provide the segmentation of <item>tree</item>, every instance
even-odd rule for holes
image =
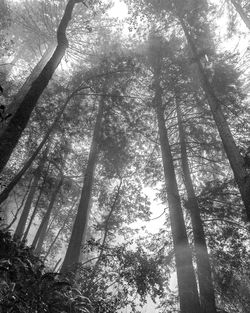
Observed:
[[[249,191],[250,187],[250,177],[244,164],[244,160],[241,155],[232,135],[231,131],[222,110],[222,104],[211,85],[211,84],[206,74],[198,51],[205,47],[200,47],[195,44],[194,38],[196,38],[198,42],[204,30],[206,38],[210,37],[206,26],[203,27],[201,32],[199,34],[198,27],[199,24],[197,20],[193,18],[186,21],[176,6],[177,15],[183,30],[197,66],[202,87],[205,93],[214,119],[217,127],[226,153],[235,177],[236,182],[237,182],[246,211],[247,218],[250,219],[250,195]],[[197,18],[205,15],[204,11],[197,10],[195,13]],[[202,3],[207,3],[201,1],[199,9],[202,8]],[[196,37],[191,33],[197,31]],[[194,20],[196,24],[194,25]]]
[[[162,101],[162,89],[160,81],[162,57],[161,52],[163,48],[161,45],[161,39],[156,37],[152,38],[150,55],[152,68],[154,77],[154,96],[153,105],[155,109],[157,118],[160,144],[162,155],[162,161],[164,170],[169,209],[175,257],[180,304],[180,309],[182,313],[200,312],[200,306],[196,282],[192,260],[192,256],[190,247],[188,241],[182,209],[178,190],[170,144],[169,143],[167,130],[165,124],[164,113],[164,109]]]
[[[25,230],[25,226],[30,212],[32,203],[36,192],[37,190],[38,183],[40,179],[41,175],[41,171],[42,171],[46,161],[46,158],[47,150],[43,155],[41,160],[37,168],[34,173],[34,176],[32,184],[26,201],[21,215],[14,235],[17,238],[21,239]]]
[[[66,36],[66,30],[69,23],[71,19],[72,12],[74,8],[75,4],[80,3],[80,0],[69,0],[58,28],[57,33],[57,46],[52,56],[41,72],[39,76],[35,79],[27,93],[24,97],[15,113],[11,118],[6,127],[3,128],[0,133],[0,160],[0,173],[8,161],[8,160],[13,150],[17,144],[19,139],[29,120],[31,114],[40,96],[47,85],[65,53],[68,43]]]
[[[70,266],[79,262],[80,261],[81,249],[83,243],[85,239],[87,226],[90,207],[91,194],[92,190],[95,169],[98,157],[99,149],[99,139],[101,128],[104,109],[105,103],[105,97],[101,95],[101,99],[99,105],[91,144],[88,161],[85,173],[82,191],[77,213],[73,227],[71,236],[69,244],[63,264],[61,270],[62,272],[68,270]]]
[[[56,182],[55,186],[52,193],[48,208],[46,211],[37,231],[34,239],[32,243],[32,246],[37,254],[40,255],[42,248],[43,243],[46,235],[49,222],[52,211],[54,207],[57,196],[63,183],[63,175],[60,175]]]
[[[202,220],[200,214],[200,210],[193,186],[189,165],[187,151],[185,133],[183,126],[181,114],[181,110],[178,97],[175,99],[176,107],[180,142],[183,177],[184,182],[188,197],[186,205],[190,213],[194,238],[195,252],[197,266],[198,280],[199,284],[200,298],[201,308],[202,312],[212,313],[216,313],[215,298],[212,277],[211,269],[208,252]]]
[[[244,9],[239,0],[230,0],[234,7],[237,12],[240,16],[243,21],[248,29],[250,30],[250,18],[247,13],[249,12],[245,10]],[[247,4],[246,5],[247,7]]]

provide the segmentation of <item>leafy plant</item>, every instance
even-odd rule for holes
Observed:
[[[34,256],[31,248],[27,248],[24,244],[17,240],[13,240],[9,232],[0,232],[0,276],[1,280],[0,287],[0,307],[3,312],[15,312],[19,313],[26,312],[49,312],[53,313],[62,312],[80,313],[81,312],[86,313],[91,312],[92,308],[89,299],[83,296],[73,285],[69,280],[62,279],[60,273],[46,272],[44,264],[38,257]]]

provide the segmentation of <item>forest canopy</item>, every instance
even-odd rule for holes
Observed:
[[[250,251],[249,247],[250,215],[250,130],[249,87],[250,3],[246,0],[163,0],[120,0],[2,0],[0,4],[0,278],[0,312],[26,313],[30,312],[121,313],[125,312],[192,313],[250,313]]]

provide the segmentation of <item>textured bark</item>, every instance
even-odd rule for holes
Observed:
[[[23,210],[21,215],[16,229],[14,235],[14,237],[21,239],[23,235],[28,218],[31,208],[32,203],[36,192],[37,191],[38,183],[40,179],[41,175],[41,172],[44,166],[46,158],[46,154],[45,153],[37,169],[35,170],[34,177],[31,187],[24,206]]]
[[[47,210],[44,216],[38,229],[34,239],[32,243],[32,247],[35,248],[35,252],[39,255],[41,252],[42,247],[45,237],[47,233],[47,229],[49,222],[50,217],[59,191],[62,185],[63,181],[63,176],[61,176],[57,181],[57,182],[52,192],[52,194],[50,202]]]
[[[88,218],[90,211],[90,205],[92,189],[94,177],[95,168],[97,163],[99,151],[99,139],[101,128],[101,123],[103,115],[105,101],[103,96],[102,98],[99,107],[96,120],[90,151],[88,161],[87,167],[85,173],[84,181],[82,191],[77,213],[73,227],[71,236],[65,258],[62,265],[61,272],[65,272],[80,261],[81,252],[81,248],[85,241],[86,229],[87,231]]]
[[[245,11],[243,9],[239,2],[236,0],[231,0],[231,2],[235,8],[237,12],[240,16],[243,21],[248,29],[250,30],[250,19],[247,15]]]
[[[44,90],[48,84],[51,78],[62,59],[68,46],[68,41],[66,37],[66,30],[69,23],[71,19],[73,9],[76,3],[81,2],[80,0],[69,0],[65,9],[64,14],[59,25],[57,32],[57,46],[52,56],[41,72],[38,76],[33,82],[30,88],[24,97],[15,113],[10,119],[9,123],[0,135],[0,173],[8,161],[24,130],[28,122],[32,112],[39,98]]]
[[[170,217],[171,229],[172,233],[175,256],[177,275],[177,279],[180,303],[180,313],[197,313],[201,312],[197,287],[194,270],[192,262],[192,255],[188,240],[181,204],[175,173],[173,159],[165,123],[163,106],[162,101],[162,90],[160,84],[160,73],[161,69],[160,64],[161,60],[155,60],[153,65],[154,79],[154,89],[155,95],[154,100],[154,104],[157,117],[158,127],[164,172]]]
[[[200,294],[201,312],[206,313],[216,313],[215,297],[210,264],[203,225],[200,213],[200,209],[198,203],[195,193],[192,180],[189,166],[186,142],[186,137],[182,122],[181,111],[179,106],[178,99],[176,99],[176,107],[178,123],[179,134],[181,151],[181,156],[182,168],[184,183],[187,192],[188,202],[188,210],[190,214],[193,231],[195,251],[199,288]]]
[[[186,37],[186,38],[197,64],[197,69],[200,79],[202,87],[205,93],[215,122],[220,136],[223,144],[223,146],[234,174],[235,180],[238,185],[242,200],[246,210],[246,214],[249,221],[250,219],[250,177],[244,165],[244,160],[239,151],[234,140],[228,124],[222,110],[222,105],[220,101],[215,94],[211,85],[206,75],[198,56],[198,52],[197,48],[194,43],[186,25],[184,20],[180,16],[179,19]]]

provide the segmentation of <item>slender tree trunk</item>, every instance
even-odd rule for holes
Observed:
[[[46,260],[52,249],[54,245],[58,239],[65,226],[68,221],[69,218],[72,213],[72,211],[74,208],[77,201],[78,200],[75,200],[66,217],[64,221],[62,226],[61,227],[58,231],[49,248],[46,253],[45,258],[44,256],[44,260]]]
[[[25,173],[29,168],[48,140],[53,131],[54,131],[68,104],[72,98],[78,90],[77,88],[70,96],[68,96],[64,104],[60,110],[59,111],[54,121],[48,129],[47,132],[35,151],[32,155],[24,165],[23,167],[16,175],[13,179],[2,192],[0,195],[0,204],[8,198],[9,194],[20,180]]]
[[[33,178],[29,181],[29,183],[27,189],[27,190],[24,195],[20,205],[19,206],[15,214],[13,219],[10,223],[5,229],[5,230],[9,230],[13,224],[14,224],[17,219],[18,215],[21,210],[23,206],[27,196],[29,193],[31,186],[31,185]]]
[[[69,0],[65,9],[64,14],[59,25],[57,33],[57,46],[52,56],[41,72],[38,76],[33,82],[30,88],[24,97],[16,111],[10,119],[8,124],[4,130],[0,134],[0,172],[2,171],[8,161],[24,130],[28,122],[32,112],[39,98],[46,87],[64,55],[66,50],[68,46],[68,41],[66,37],[66,30],[71,19],[73,9],[76,3],[82,2],[79,0]]]
[[[44,154],[37,169],[35,170],[32,185],[28,195],[21,215],[16,229],[14,235],[14,237],[21,239],[24,233],[25,227],[31,208],[32,203],[36,192],[37,191],[38,183],[40,179],[41,175],[41,172],[44,166],[46,159],[46,153],[44,153]]]
[[[99,140],[101,128],[101,123],[104,109],[105,101],[103,96],[100,102],[95,125],[87,166],[84,179],[82,191],[77,213],[73,227],[71,236],[66,254],[62,266],[61,271],[64,272],[72,266],[76,264],[80,261],[81,248],[85,241],[86,229],[87,231],[88,218],[90,210],[90,204],[95,168],[97,163],[99,151]]]
[[[175,175],[173,161],[169,142],[162,109],[157,107],[157,116],[162,156],[164,170],[168,201],[174,248],[177,273],[177,278],[181,313],[187,313],[200,312],[199,300],[198,293],[192,261],[192,256],[188,241],[180,199]]]
[[[55,265],[52,272],[54,273],[58,272],[58,270],[60,267],[60,263],[62,259],[61,257],[60,260],[59,258]]]
[[[231,2],[235,8],[237,12],[240,16],[243,21],[248,29],[250,30],[250,19],[247,15],[245,11],[243,9],[239,2],[236,0],[231,0]]]
[[[185,187],[187,192],[188,200],[188,209],[190,213],[194,239],[195,251],[197,267],[200,296],[201,309],[203,313],[217,313],[215,301],[214,289],[212,279],[211,270],[203,225],[202,220],[200,214],[200,210],[193,186],[189,165],[188,158],[186,142],[185,133],[182,122],[181,111],[179,106],[178,99],[176,99],[176,107],[178,123],[179,134],[181,151],[181,158],[183,175]]]
[[[122,185],[122,178],[120,181],[120,184],[118,185],[116,195],[111,207],[110,211],[106,219],[105,224],[104,234],[102,244],[101,244],[99,256],[95,264],[90,277],[89,280],[89,284],[92,284],[102,258],[104,251],[105,246],[109,231],[109,222],[117,206],[117,204],[120,198],[120,193]],[[88,289],[88,293],[87,294],[91,292],[94,292],[92,286],[90,285]]]
[[[22,241],[26,241],[27,238],[29,233],[30,229],[35,217],[38,210],[39,201],[40,201],[43,191],[45,184],[49,171],[50,163],[49,163],[47,168],[45,176],[43,180],[42,186],[40,188],[39,194],[33,211],[27,227],[24,233]]]
[[[155,95],[154,100],[154,104],[157,117],[158,127],[164,172],[170,217],[171,228],[172,232],[175,257],[180,304],[180,313],[201,313],[195,274],[192,262],[192,255],[188,240],[181,204],[175,173],[173,159],[164,117],[164,111],[162,101],[162,89],[160,85],[161,60],[157,59],[153,65],[154,77],[154,89]]]
[[[49,222],[50,217],[59,191],[62,185],[63,181],[63,176],[61,176],[57,181],[57,182],[52,192],[51,200],[50,201],[49,206],[46,212],[38,229],[35,237],[32,244],[32,247],[35,248],[35,252],[39,255],[41,252],[42,247],[45,237],[47,233],[47,229]]]
[[[180,16],[179,19],[186,37],[188,43],[190,47],[197,64],[198,71],[201,83],[206,96],[215,122],[230,164],[234,174],[235,179],[238,185],[241,196],[243,202],[245,207],[248,220],[250,220],[250,175],[248,174],[244,165],[244,159],[240,154],[239,150],[236,145],[229,127],[225,117],[222,111],[222,105],[220,101],[215,94],[211,85],[206,75],[200,60],[199,61],[198,52],[186,25],[183,19]]]

